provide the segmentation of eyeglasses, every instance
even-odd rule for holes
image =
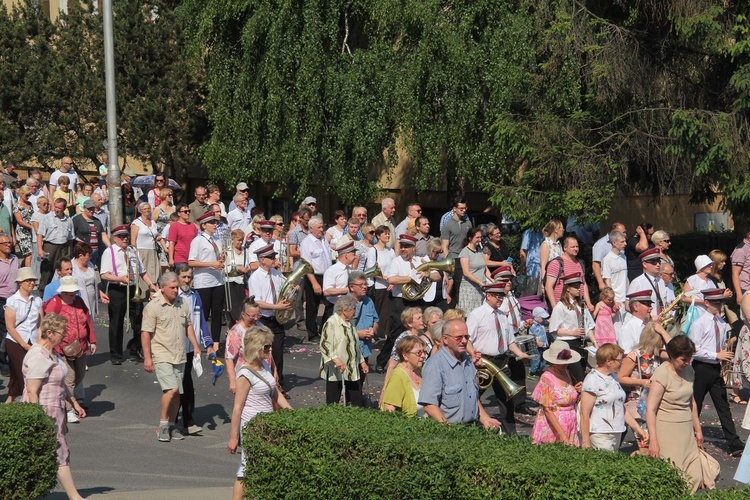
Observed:
[[[163,179],[155,179],[155,182],[161,182],[159,183],[166,181]]]
[[[426,356],[426,352],[424,350],[421,350],[417,351],[409,351],[410,354],[413,354],[419,357]]]
[[[268,350],[272,348],[272,344],[267,344],[263,346],[264,351],[265,350]]]
[[[356,282],[354,283],[353,283],[349,286],[366,287],[367,285],[367,283],[365,282]]]
[[[665,240],[661,240],[666,243],[671,243],[671,240],[669,239],[663,239]]]
[[[166,197],[172,198],[173,196],[173,194],[167,194]]]
[[[277,226],[284,226],[284,223],[283,222],[279,222],[279,223],[274,224]]]
[[[615,359],[611,359],[610,361],[615,361],[613,362],[621,363],[623,361],[623,357],[622,356]]]
[[[375,231],[368,231],[367,234],[370,235],[374,235],[375,233]]]
[[[179,211],[182,213],[187,213],[187,214],[191,213],[191,210],[188,209],[184,209]]]
[[[0,242],[0,245],[11,245],[11,242],[9,241],[6,242],[5,240],[4,242]]]
[[[306,205],[311,206],[317,206],[317,204],[315,203],[309,203]]]
[[[452,335],[446,335],[449,337],[455,339],[459,341],[464,340],[468,341],[470,338],[471,337],[467,334],[468,335],[460,335],[456,336]]]

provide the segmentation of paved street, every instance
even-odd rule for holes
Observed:
[[[71,424],[68,438],[71,451],[71,464],[76,483],[83,495],[107,498],[170,498],[169,493],[152,491],[181,489],[173,494],[172,498],[228,498],[240,455],[232,456],[226,450],[232,401],[225,374],[213,387],[207,374],[196,380],[196,422],[205,428],[201,436],[189,436],[186,440],[163,443],[156,441],[160,391],[154,375],[144,372],[142,364],[129,361],[118,367],[109,364],[106,326],[97,324],[100,353],[88,359],[89,370],[85,380],[89,416],[78,424]],[[318,377],[319,348],[302,341],[303,333],[293,328],[288,336],[285,354],[285,368],[292,406],[300,407],[320,405],[324,400],[324,385]],[[715,445],[723,446],[718,420],[710,404],[703,412],[704,433],[709,441],[706,449],[722,463],[719,487],[738,486],[732,479],[739,459],[730,458]],[[376,399],[382,385],[383,375],[372,373],[367,380],[366,390]],[[530,434],[532,420],[528,418],[516,428],[520,434]],[[740,424],[745,407],[732,404],[735,423]],[[4,400],[7,389],[7,379],[0,377],[0,400]],[[494,396],[484,396],[491,414],[496,410]],[[59,499],[66,497],[58,490],[46,498]],[[742,439],[747,439],[748,432],[739,428]],[[632,451],[632,444],[625,451]]]

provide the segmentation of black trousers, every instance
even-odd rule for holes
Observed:
[[[123,286],[110,284],[108,288],[108,294],[110,301],[108,305],[109,321],[109,328],[108,328],[110,351],[110,358],[114,360],[123,360],[123,352],[124,322],[127,307],[127,287]],[[130,306],[130,322],[133,329],[133,337],[128,343],[131,353],[134,353],[141,349],[141,321],[143,304],[131,302]],[[134,292],[135,288],[131,286],[131,297]]]
[[[45,253],[49,253],[49,257],[41,261],[40,266],[40,271],[39,290],[43,292],[44,289],[49,282],[53,279],[55,270],[54,269],[55,264],[61,257],[70,257],[70,244],[66,243],[60,244],[55,244],[47,242],[43,242],[43,250]]]
[[[373,291],[373,300],[379,319],[378,331],[376,334],[378,338],[385,338],[390,330],[390,319],[391,297],[390,292],[386,289],[379,289],[375,288]]]
[[[583,382],[585,375],[585,369],[587,365],[588,353],[583,347],[583,341],[578,339],[570,340],[564,341],[568,343],[572,350],[580,354],[581,355],[581,359],[579,363],[573,363],[568,365],[568,368],[574,383]]]
[[[194,352],[186,353],[186,362],[183,375],[183,392],[180,396],[180,405],[178,408],[178,415],[180,407],[182,410],[182,417],[183,425],[186,429],[194,423],[192,416],[195,408],[195,394],[192,376],[192,364],[194,356]],[[177,416],[176,414],[174,423],[177,423]]]
[[[701,412],[703,401],[707,393],[709,393],[719,418],[724,436],[730,448],[730,451],[741,450],[744,446],[737,434],[731,413],[728,399],[726,389],[723,385],[723,381],[720,373],[720,364],[705,363],[694,359],[692,365],[695,371],[694,390],[694,396],[699,416]]]
[[[282,387],[284,386],[283,371],[284,361],[283,356],[283,352],[285,337],[285,331],[283,326],[278,322],[274,316],[269,317],[261,316],[261,322],[273,332],[272,355],[278,374],[279,382]]]
[[[204,318],[208,322],[210,316],[210,328],[212,340],[218,345],[221,339],[222,318],[224,303],[224,286],[221,285],[213,287],[197,289],[202,302]]]
[[[385,369],[388,363],[395,341],[402,332],[404,328],[400,318],[401,314],[406,307],[403,298],[399,297],[392,297],[390,305],[390,326],[384,343],[376,359],[376,366]]]
[[[527,390],[525,386],[526,376],[526,371],[525,364],[520,360],[509,355],[508,366],[511,380],[523,388],[521,390],[513,399],[513,404],[516,409],[526,408],[528,404],[527,399]]]
[[[497,377],[494,378],[491,386],[498,402],[498,408],[499,412],[498,419],[500,421],[504,431],[508,434],[515,434],[515,419],[514,415],[516,406],[514,398],[508,398],[504,390]],[[505,375],[510,376],[510,370],[508,366],[508,357],[506,353],[498,356],[484,356],[491,362],[501,369]],[[480,398],[484,391],[480,389]]]
[[[363,401],[360,381],[344,381],[346,404],[361,407],[363,407]],[[341,381],[326,381],[326,404],[337,404],[341,397],[342,384]]]
[[[308,335],[308,339],[316,337],[320,335],[320,328],[318,327],[317,320],[319,306],[323,301],[325,308],[321,324],[325,324],[326,320],[330,317],[333,311],[333,304],[324,298],[322,294],[318,295],[314,293],[312,284],[309,279],[305,278],[305,296],[306,300],[305,305],[305,322]],[[323,274],[314,274],[315,278],[322,289],[323,278]]]
[[[456,263],[453,275],[453,283],[450,294],[452,301],[450,305],[447,306],[450,308],[456,308],[458,303],[459,297],[459,289],[460,283],[463,277],[462,267],[457,256],[454,259]],[[471,311],[464,311],[467,315]]]
[[[228,282],[229,291],[229,295],[232,305],[226,304],[227,310],[229,310],[229,315],[227,325],[227,331],[232,328],[232,327],[240,318],[242,310],[242,304],[246,296],[246,292],[247,288],[244,283]]]

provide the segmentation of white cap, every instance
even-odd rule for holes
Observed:
[[[698,256],[694,262],[697,273],[704,268],[713,264],[712,259],[707,255],[703,254]]]

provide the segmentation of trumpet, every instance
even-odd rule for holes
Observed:
[[[147,301],[147,297],[140,285],[141,277],[141,273],[140,260],[135,246],[130,245],[127,248],[126,254],[128,258],[128,272],[134,274],[134,282],[135,290],[132,298],[130,298],[129,289],[128,290],[128,296],[130,301],[137,303]],[[128,282],[128,289],[130,286],[130,282]]]
[[[524,386],[520,386],[514,382],[499,368],[496,365],[485,358],[481,358],[484,366],[477,369],[478,382],[480,389],[484,390],[490,387],[496,378],[508,399],[512,398],[523,390]]]

